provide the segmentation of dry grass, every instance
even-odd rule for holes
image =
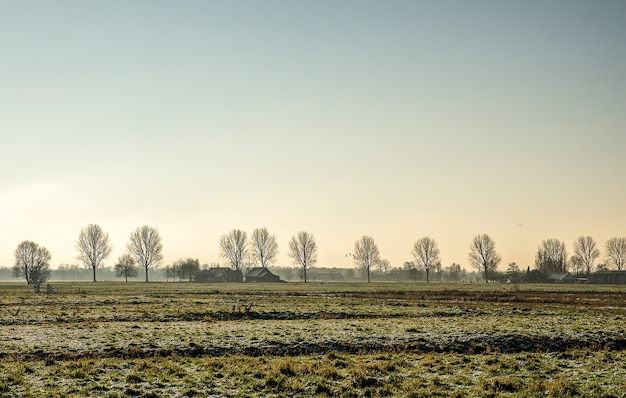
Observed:
[[[258,396],[557,396],[625,396],[626,294],[622,287],[399,284],[312,284],[240,285],[67,283],[55,285],[54,295],[35,295],[28,286],[17,284],[0,285],[0,396],[213,396],[217,397]]]

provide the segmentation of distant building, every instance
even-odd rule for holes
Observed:
[[[547,273],[547,278],[549,283],[575,283],[578,281],[577,280],[573,275],[568,272],[564,273]]]
[[[234,270],[230,268],[219,267],[217,268],[212,268],[204,270],[197,272],[194,279],[196,282],[211,283],[243,283],[243,273],[239,270]]]
[[[524,276],[523,281],[527,283],[576,283],[577,279],[573,275],[568,272],[564,273],[560,273],[546,272],[539,270],[528,270]]]
[[[279,276],[273,274],[268,268],[264,267],[256,267],[250,269],[247,273],[245,277],[245,283],[270,283],[283,282]]]
[[[626,271],[608,270],[599,270],[595,272],[590,274],[589,274],[587,279],[587,283],[600,284],[626,284]]]

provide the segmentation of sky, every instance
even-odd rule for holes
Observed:
[[[219,262],[219,237],[233,229],[268,228],[277,238],[280,252],[277,265],[289,267],[288,240],[300,230],[314,234],[318,245],[318,267],[351,267],[354,242],[365,234],[374,237],[382,256],[398,267],[411,258],[412,244],[425,235],[437,240],[444,267],[455,262],[470,270],[467,258],[472,237],[486,233],[494,239],[503,270],[511,262],[532,267],[537,248],[543,239],[556,238],[566,243],[571,254],[576,237],[590,234],[602,249],[607,239],[626,234],[626,1],[460,1],[277,0],[257,1],[0,1],[0,266],[13,266],[15,249],[22,240],[32,240],[51,250],[53,266],[77,263],[74,244],[81,229],[95,223],[108,233],[114,250],[106,265],[112,265],[123,254],[131,232],[144,224],[157,228],[162,236],[164,265],[183,257],[198,258],[202,264]]]

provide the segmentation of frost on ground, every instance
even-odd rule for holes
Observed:
[[[373,319],[245,320],[225,321],[115,322],[53,323],[48,324],[0,326],[0,357],[31,359],[59,358],[128,357],[146,357],[175,355],[192,356],[239,354],[254,355],[302,355],[330,353],[428,352],[478,353],[487,351],[512,352],[549,352],[573,349],[605,349],[621,350],[626,348],[626,335],[625,324],[620,315],[588,315],[513,316],[503,314],[466,317],[408,317]]]
[[[135,285],[134,289],[96,284],[84,286],[80,292],[37,297],[29,293],[6,294],[0,285],[0,396],[248,396],[252,395],[277,396],[434,396],[472,396],[478,390],[494,396],[624,396],[626,334],[626,295],[619,291],[597,292],[483,291],[474,287],[456,291],[415,291],[415,285],[317,285],[318,291],[303,285],[272,287],[238,285],[230,290],[197,292],[197,285]]]

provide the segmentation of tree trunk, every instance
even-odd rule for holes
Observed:
[[[96,267],[92,267],[93,271],[93,282],[96,282]]]
[[[148,277],[148,269],[149,268],[145,267],[145,282],[147,283],[149,282]]]
[[[429,283],[429,270],[427,267],[426,271],[427,283]]]

